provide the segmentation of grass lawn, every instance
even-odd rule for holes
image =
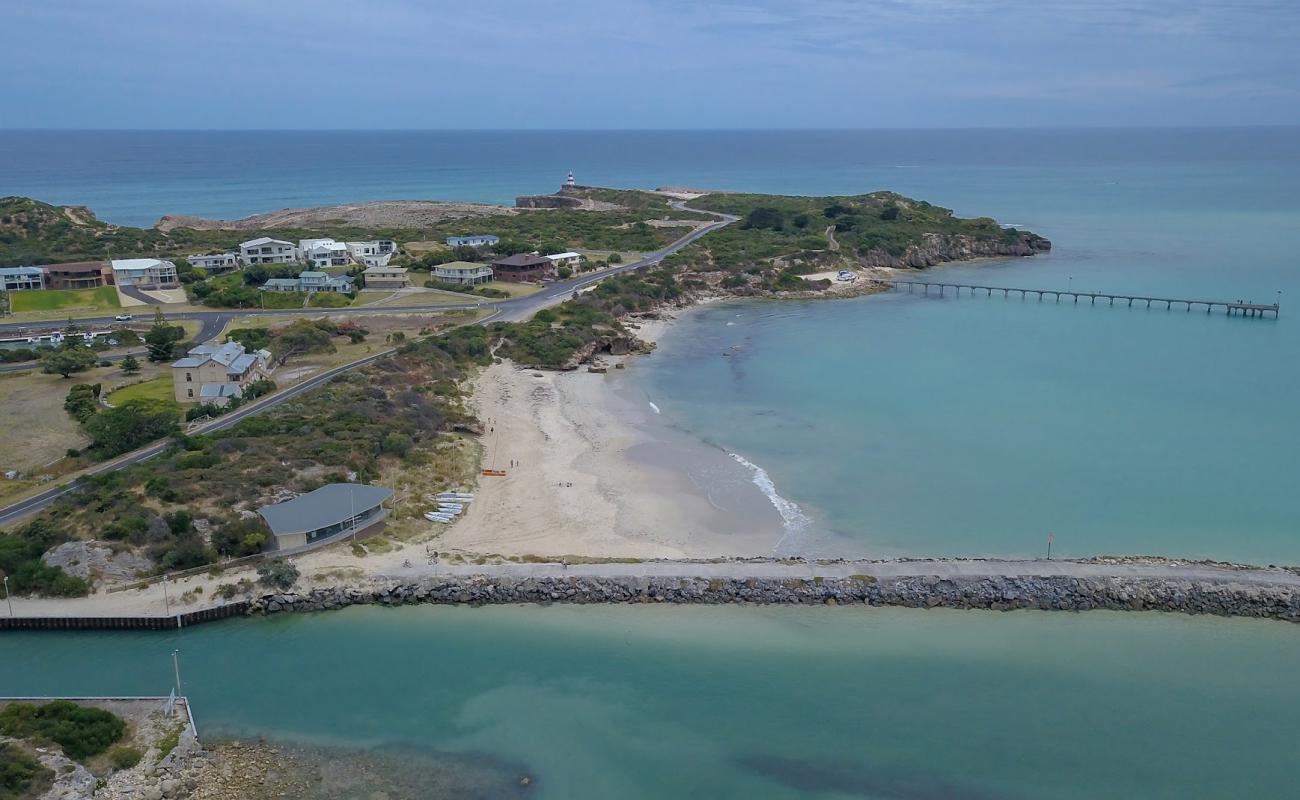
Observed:
[[[140,399],[159,400],[175,404],[173,380],[171,374],[164,374],[153,378],[112,391],[107,396],[107,401],[113,405],[118,406],[131,400]]]
[[[47,290],[12,292],[10,298],[13,312],[75,310],[106,310],[120,308],[116,287],[106,286],[91,289],[69,290]]]

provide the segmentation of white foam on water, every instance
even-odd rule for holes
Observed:
[[[773,549],[773,555],[795,552],[799,544],[799,536],[811,526],[812,521],[797,504],[781,496],[778,492],[768,473],[761,467],[749,461],[739,454],[729,452],[728,455],[735,461],[751,470],[753,474],[752,481],[769,500],[778,512],[783,521],[784,533]]]
[[[655,414],[661,414],[661,410],[655,403],[651,401],[647,401],[649,406]]]

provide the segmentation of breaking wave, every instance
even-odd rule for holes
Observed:
[[[730,458],[752,471],[752,481],[769,500],[782,518],[784,533],[773,549],[773,555],[796,555],[802,543],[803,534],[811,525],[812,521],[797,504],[779,495],[767,471],[738,454],[728,452]]]

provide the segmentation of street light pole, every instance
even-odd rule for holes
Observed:
[[[7,575],[3,577],[3,583],[5,591],[5,596],[7,603],[9,612],[9,616],[13,617],[12,601],[11,600],[8,583],[9,579]]]
[[[170,616],[170,606],[169,595],[167,585],[167,576],[164,574],[161,582],[164,590],[165,608],[165,614]]]
[[[182,686],[179,668],[179,662],[178,658],[179,650],[173,650],[172,656],[174,668],[176,692],[177,697],[182,696]]]

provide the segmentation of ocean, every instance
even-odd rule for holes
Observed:
[[[734,454],[787,513],[787,552],[881,555],[1039,555],[1053,533],[1056,555],[1139,553],[1300,564],[1300,495],[1294,487],[1300,330],[1288,303],[1298,295],[1300,129],[1165,130],[498,133],[0,133],[0,192],[88,206],[113,223],[148,225],[167,212],[230,218],[285,207],[381,198],[425,198],[508,202],[517,194],[553,191],[571,169],[581,183],[649,187],[667,185],[815,194],[892,190],[1043,233],[1055,243],[1050,255],[934,270],[952,281],[1235,299],[1283,302],[1278,321],[1171,310],[897,293],[833,302],[729,302],[692,311],[622,377],[675,428]],[[374,609],[209,625],[174,634],[10,634],[0,638],[2,693],[166,693],[171,649],[181,648],[188,691],[207,734],[366,746],[387,742],[501,759],[503,776],[521,765],[537,776],[537,797],[767,797],[1016,798],[1289,796],[1299,698],[1285,668],[1300,659],[1293,625],[1148,614],[733,608],[556,608]]]

